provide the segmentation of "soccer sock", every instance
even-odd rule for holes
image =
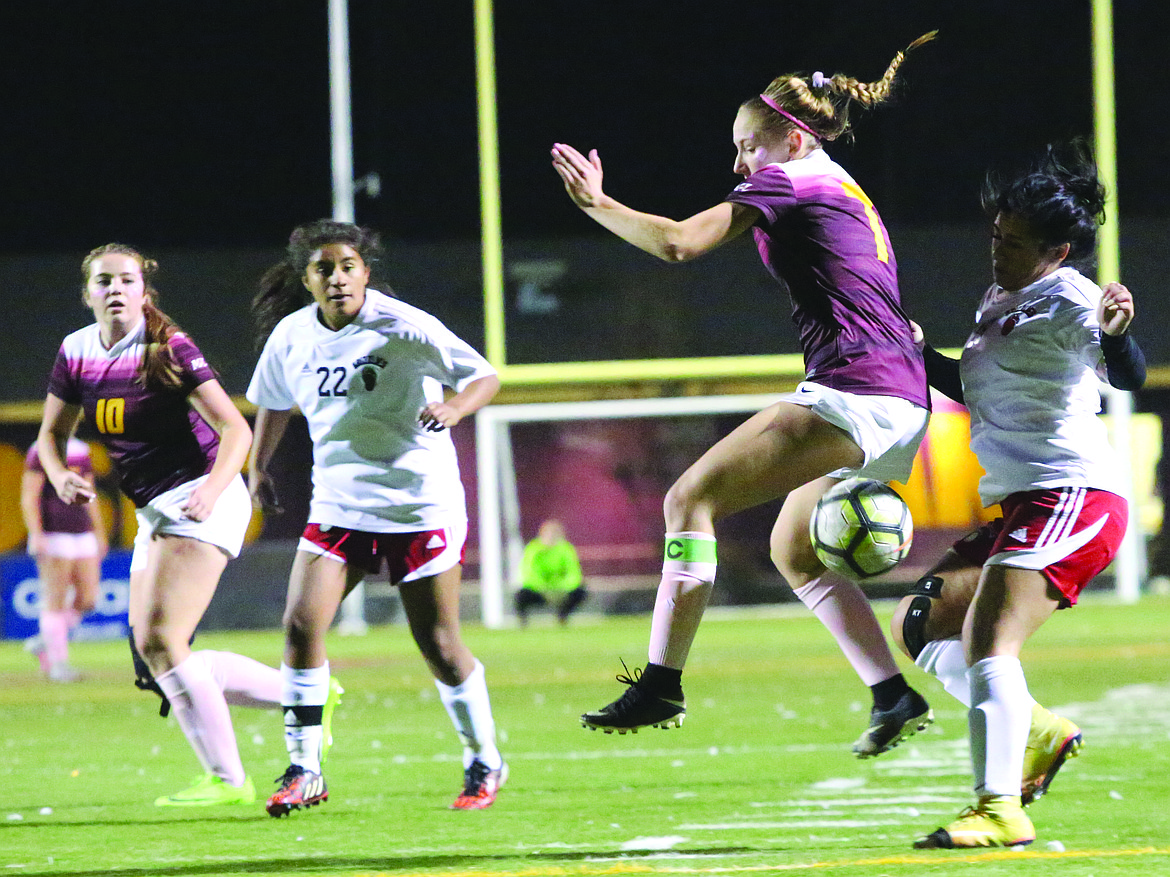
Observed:
[[[285,741],[291,764],[319,774],[321,770],[320,752],[323,735],[322,722],[324,705],[328,696],[330,672],[328,660],[321,667],[306,669],[293,669],[282,663],[280,670],[281,682],[280,702],[284,712]]]
[[[870,686],[874,705],[878,710],[888,710],[894,707],[905,692],[910,690],[902,674],[898,673],[894,676]]]
[[[920,668],[939,679],[945,690],[967,707],[971,707],[971,693],[964,647],[959,636],[947,639],[930,641],[924,647],[915,661]]]
[[[642,673],[638,681],[638,686],[657,696],[668,699],[680,701],[684,698],[681,685],[681,670],[667,667],[653,663],[648,663]]]
[[[834,637],[851,666],[868,687],[900,674],[877,619],[868,600],[857,584],[844,578],[821,576],[800,587],[793,589],[798,598],[811,610]]]
[[[229,705],[259,708],[276,708],[282,705],[282,679],[280,671],[248,657],[228,652],[207,650],[192,653],[191,657],[202,662],[223,692],[226,701]]]
[[[1031,723],[1033,699],[1028,690],[1020,661],[1012,656],[993,656],[977,662],[969,668],[972,703],[968,713],[974,788],[977,795],[1000,795],[1019,796],[1025,749]]]
[[[219,777],[232,786],[241,786],[246,779],[240,758],[229,711],[221,690],[203,664],[189,657],[172,669],[156,677],[156,681],[169,700],[174,715],[205,771]]]
[[[68,613],[64,611],[43,610],[39,617],[39,626],[44,648],[44,656],[49,668],[66,665],[68,658]]]
[[[502,768],[503,760],[496,743],[496,730],[486,683],[485,671],[481,662],[476,660],[473,670],[463,682],[455,686],[449,686],[436,679],[435,683],[441,700],[464,744],[464,768],[468,767],[477,758],[493,771]]]
[[[665,552],[662,577],[657,593],[653,615],[648,653],[649,662],[682,671],[712,589],[716,574],[716,541],[714,536],[700,532],[666,533]]]

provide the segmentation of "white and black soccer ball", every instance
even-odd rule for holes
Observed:
[[[810,538],[818,559],[829,569],[853,579],[862,579],[888,572],[909,554],[913,535],[913,523],[909,508],[899,495],[884,483],[872,479],[852,478],[843,481],[826,491],[817,504],[810,519]]]

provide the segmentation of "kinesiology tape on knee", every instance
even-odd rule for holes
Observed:
[[[926,645],[926,634],[925,629],[932,604],[932,599],[941,597],[943,581],[939,576],[926,576],[916,582],[908,594],[914,597],[903,620],[902,631],[903,641],[912,658],[916,660]]]
[[[943,579],[938,576],[925,576],[917,581],[909,591],[909,595],[919,596],[917,595],[933,598],[940,598],[943,585]]]
[[[136,648],[133,631],[131,631],[128,638],[135,674],[135,686],[141,690],[155,692],[161,699],[159,716],[163,718],[168,717],[171,708],[169,700],[155,679],[149,667]]]
[[[704,582],[714,582],[717,563],[716,539],[706,533],[667,533],[665,544],[663,570],[667,573],[675,573]]]

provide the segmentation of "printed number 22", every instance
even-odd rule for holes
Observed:
[[[124,429],[125,398],[113,398],[107,399],[101,398],[96,401],[95,420],[95,426],[102,434],[122,434]]]
[[[847,181],[841,184],[847,195],[860,201],[863,206],[875,239],[877,259],[884,263],[889,263],[889,254],[884,235],[882,225],[872,202],[860,187],[855,182]]]
[[[348,374],[346,367],[336,367],[331,370],[327,367],[319,367],[316,372],[322,377],[318,389],[318,395],[321,397],[338,396],[347,396],[347,390],[342,386]],[[331,373],[338,375],[332,388],[326,386]]]

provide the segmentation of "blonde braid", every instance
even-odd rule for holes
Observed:
[[[875,82],[867,83],[836,73],[830,80],[830,90],[847,95],[851,99],[867,107],[888,100],[896,75],[908,52],[917,47],[934,39],[937,35],[937,30],[923,35],[910,44],[906,49],[898,52],[891,61],[881,79]]]
[[[853,100],[866,107],[881,103],[889,98],[898,70],[909,51],[934,39],[938,32],[932,31],[915,40],[904,50],[897,53],[880,80],[868,84],[839,72],[829,77],[818,74],[808,77],[796,74],[785,74],[773,80],[763,94],[780,105],[824,140],[834,140],[849,130],[848,108]],[[777,112],[774,116],[765,116],[765,125],[781,126],[789,123]],[[744,104],[760,110],[765,103],[749,101]]]

